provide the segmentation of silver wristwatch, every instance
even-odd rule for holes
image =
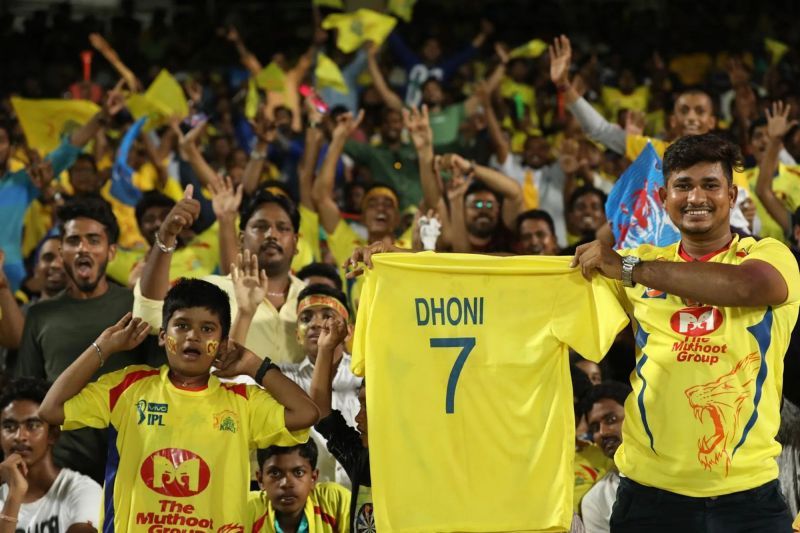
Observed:
[[[636,266],[641,262],[641,258],[634,256],[625,256],[622,261],[622,282],[623,286],[627,287],[631,287],[635,286],[633,279],[633,271]]]

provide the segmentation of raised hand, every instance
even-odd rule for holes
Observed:
[[[28,479],[27,481],[28,469],[26,463],[20,454],[16,453],[11,453],[0,465],[0,481],[8,485],[8,499],[13,499],[21,503],[28,489]]]
[[[348,139],[359,126],[364,117],[364,111],[361,109],[355,118],[351,112],[344,113],[337,117],[336,124],[333,133],[333,138]]]
[[[350,258],[341,266],[347,272],[345,278],[352,279],[364,273],[364,267],[358,266],[361,262],[368,268],[372,269],[373,265],[371,258],[373,254],[395,252],[394,246],[383,241],[377,241],[369,245],[356,248]]]
[[[128,311],[119,321],[102,332],[95,342],[100,346],[103,356],[106,360],[114,353],[131,350],[143,342],[149,332],[149,324],[140,318],[133,318],[132,313]]]
[[[235,219],[242,201],[243,193],[243,184],[234,187],[230,176],[223,178],[218,176],[218,180],[209,182],[208,187],[212,194],[212,207],[217,219]]]
[[[324,320],[318,340],[318,348],[322,350],[336,350],[346,339],[349,332],[346,321],[338,315],[334,318],[329,318]]]
[[[267,110],[266,106],[262,106],[256,116],[255,121],[249,121],[257,138],[263,143],[270,144],[276,140],[277,136],[277,128],[275,124],[267,115]]]
[[[505,46],[499,43],[495,43],[494,48],[497,55],[501,63],[505,65],[510,61],[510,57],[509,52]]]
[[[404,124],[410,135],[417,151],[421,151],[432,146],[433,142],[432,138],[433,136],[429,121],[429,117],[427,105],[423,105],[420,110],[413,106],[411,109],[402,109]]]
[[[262,360],[250,350],[228,338],[227,342],[220,346],[213,364],[217,369],[212,373],[218,377],[229,378],[244,375],[254,377],[261,364]]]
[[[549,47],[550,67],[550,76],[553,83],[558,87],[562,87],[569,84],[568,78],[571,61],[571,45],[569,39],[564,35],[555,38],[552,46]]]
[[[243,253],[238,254],[236,262],[231,264],[231,277],[233,281],[236,299],[239,312],[252,316],[268,294],[268,278],[265,270],[259,269],[257,256],[244,249]]]
[[[28,168],[28,174],[33,184],[40,190],[45,188],[54,180],[54,173],[52,165],[50,161],[40,161],[36,162]]]
[[[629,110],[626,112],[625,125],[625,130],[628,135],[643,135],[645,126],[645,114],[641,111]]]
[[[106,94],[106,97],[103,103],[103,111],[109,118],[115,115],[125,107],[125,98],[121,88],[125,83],[124,79],[120,79],[113,89]]]
[[[767,126],[767,133],[769,138],[773,140],[782,140],[786,133],[799,122],[796,120],[789,120],[789,116],[791,109],[791,105],[786,105],[781,101],[777,101],[772,104],[771,108],[766,108]]]
[[[166,246],[171,246],[175,241],[183,229],[191,226],[198,218],[200,211],[200,203],[192,197],[193,193],[193,185],[188,185],[184,192],[184,196],[170,211],[158,231],[158,239]]]

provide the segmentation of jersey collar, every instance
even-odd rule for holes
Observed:
[[[713,252],[706,254],[699,258],[695,258],[689,255],[684,249],[681,241],[678,248],[678,254],[680,258],[687,262],[707,262],[715,256],[728,250],[737,239],[738,235],[734,234],[732,238],[725,246]]]

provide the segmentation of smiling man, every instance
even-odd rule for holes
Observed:
[[[133,304],[132,291],[109,282],[106,276],[106,267],[115,254],[119,231],[116,220],[108,204],[98,196],[71,200],[59,210],[61,244],[60,257],[68,279],[66,290],[61,294],[32,306],[27,315],[15,373],[19,376],[43,378],[49,381],[54,381],[105,328],[115,323],[130,310]],[[90,476],[98,482],[102,482],[106,447],[104,433],[94,430],[81,430],[64,434],[54,449],[55,459],[65,466]],[[102,369],[103,373],[146,362],[149,351],[141,348],[135,352],[126,352]]]
[[[682,240],[668,247],[643,246],[618,253],[599,241],[577,247],[575,261],[588,279],[597,273],[616,281],[613,288],[633,321],[637,348],[636,368],[632,376],[633,393],[626,399],[623,441],[613,457],[622,476],[611,518],[612,532],[736,531],[790,532],[792,519],[779,490],[777,461],[781,446],[774,440],[780,423],[783,360],[798,314],[800,279],[797,262],[787,247],[774,239],[739,238],[730,231],[730,214],[738,194],[732,182],[733,171],[742,164],[738,147],[712,134],[683,137],[666,149],[663,166],[665,185],[659,193],[670,218],[680,231]]]

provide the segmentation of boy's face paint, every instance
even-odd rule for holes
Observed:
[[[208,340],[206,344],[206,352],[209,357],[213,359],[217,354],[219,346],[219,340]]]
[[[173,356],[177,354],[177,340],[172,335],[167,335],[165,341],[165,345],[168,355]]]
[[[303,345],[308,330],[309,324],[305,323],[298,322],[296,330],[296,337],[299,344]]]

